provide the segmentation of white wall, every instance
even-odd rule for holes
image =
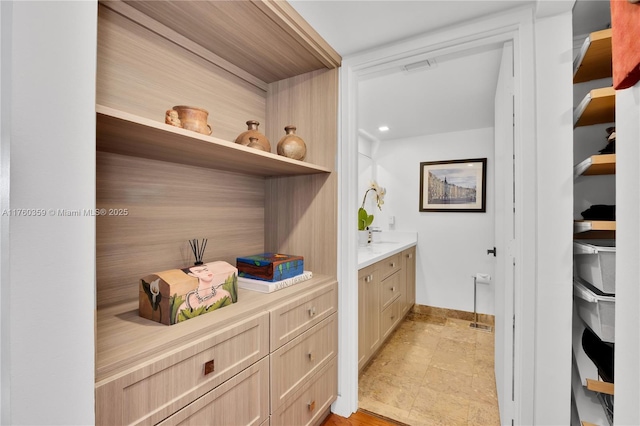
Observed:
[[[377,211],[374,225],[388,231],[388,216],[395,216],[395,230],[418,232],[416,291],[416,304],[473,312],[473,276],[478,272],[494,274],[494,257],[486,254],[487,249],[494,247],[494,181],[493,177],[494,139],[493,128],[482,129],[424,136],[381,143],[375,155],[377,182],[388,189],[382,211]],[[487,213],[419,212],[420,162],[487,157]],[[478,284],[478,313],[494,314],[493,284]]]
[[[633,87],[616,92],[616,130],[617,134],[616,155],[617,159],[616,170],[617,213],[616,252],[616,295],[615,338],[616,342],[615,365],[615,384],[616,388],[615,405],[615,425],[640,425],[640,365],[638,361],[640,357],[640,288],[638,284],[640,273],[640,188],[640,117],[640,82]]]
[[[3,420],[12,425],[87,425],[94,423],[95,221],[92,217],[56,217],[48,209],[72,209],[95,208],[95,96],[97,3],[92,1],[72,2],[14,2],[12,6],[12,50],[2,49],[2,65],[11,63],[11,110],[9,203],[11,209],[44,209],[47,215],[35,217],[13,216],[9,218],[9,234],[1,237],[11,247],[8,259],[2,258],[2,296],[11,299],[2,305],[3,345],[9,348],[9,377],[2,375],[3,403],[8,403],[3,391],[10,389],[10,404],[2,406]],[[6,334],[4,327],[8,322],[9,328]]]

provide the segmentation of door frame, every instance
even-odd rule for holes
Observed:
[[[397,44],[343,58],[340,74],[340,115],[339,152],[337,166],[339,177],[338,277],[339,283],[339,335],[338,398],[331,408],[334,413],[347,417],[358,409],[358,332],[357,239],[354,231],[357,211],[357,170],[358,140],[357,117],[358,81],[368,75],[389,72],[402,64],[414,62],[438,55],[458,53],[488,45],[512,41],[514,48],[515,144],[516,211],[521,212],[516,218],[516,242],[513,248],[515,257],[522,260],[516,269],[514,286],[516,293],[514,310],[518,313],[515,341],[515,403],[512,411],[516,424],[532,424],[534,417],[534,359],[535,303],[524,303],[535,299],[535,285],[524,286],[525,277],[536,277],[536,244],[524,244],[536,240],[536,163],[523,159],[536,157],[536,123],[535,98],[535,74],[534,14],[533,5],[521,8],[456,27],[413,38]],[[511,355],[512,348],[495,348],[507,352]],[[507,419],[502,419],[503,424],[510,423]]]

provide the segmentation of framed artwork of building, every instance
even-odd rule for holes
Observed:
[[[420,202],[419,211],[424,212],[486,212],[486,158],[427,162],[420,162]]]

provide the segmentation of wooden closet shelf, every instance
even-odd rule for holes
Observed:
[[[594,155],[586,159],[580,163],[574,166],[574,177],[582,176],[601,175],[608,175],[615,174],[616,168],[616,154],[604,154],[602,155]]]
[[[97,150],[138,157],[247,174],[269,177],[330,173],[330,169],[320,166],[261,151],[152,120],[100,105],[97,105],[96,142]]]
[[[611,39],[612,29],[607,29],[591,33],[585,40],[582,46],[580,53],[574,62],[574,76],[573,80],[574,84],[612,76],[612,50]]]
[[[587,389],[596,392],[603,393],[611,395],[614,395],[614,384],[597,380],[591,379],[587,379]]]
[[[615,239],[616,225],[616,221],[604,221],[582,220],[574,220],[574,239]]]
[[[605,87],[591,90],[574,110],[574,127],[586,126],[596,124],[615,122],[615,90],[611,87]]]

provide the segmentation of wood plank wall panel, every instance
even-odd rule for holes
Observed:
[[[98,216],[96,225],[97,295],[98,308],[138,299],[138,280],[147,274],[191,265],[194,260],[188,242],[189,238],[208,239],[204,261],[224,260],[234,265],[236,257],[262,252],[264,248],[264,178],[102,152],[97,152],[97,208],[114,209],[128,209],[127,216]]]
[[[305,256],[305,268],[314,272],[335,276],[337,272],[337,174],[334,170],[330,175],[315,175],[268,179],[266,183],[265,214],[265,249]],[[303,138],[307,146],[307,161],[335,170],[337,146],[338,69],[316,71],[271,84],[268,91],[267,108],[268,136],[274,145],[285,134],[284,127],[289,124],[297,125],[297,134]]]
[[[252,119],[265,123],[266,93],[262,90],[200,57],[135,23],[102,5],[99,5],[98,28],[97,103],[164,123],[165,111],[175,105],[187,105],[200,107],[209,111],[209,123],[213,128],[212,136],[233,142],[239,134],[247,129],[246,121]],[[259,128],[264,132],[264,123]]]

